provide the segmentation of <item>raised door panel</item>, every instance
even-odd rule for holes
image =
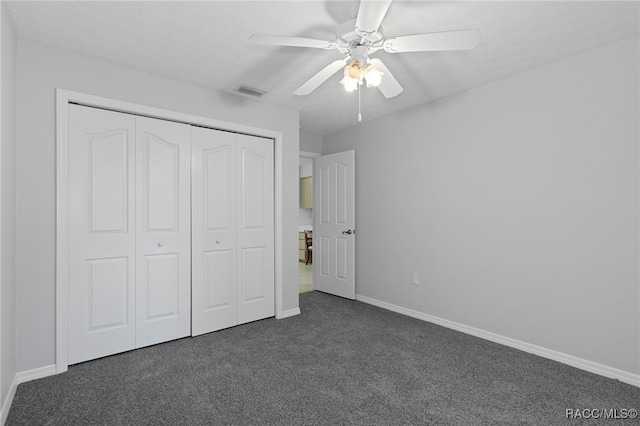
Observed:
[[[317,256],[316,262],[319,266],[318,273],[324,278],[331,278],[331,258],[330,254],[331,244],[331,238],[326,236],[316,236],[316,245],[315,252],[321,256]]]
[[[134,283],[130,283],[128,274],[129,266],[128,257],[115,257],[117,258],[97,259],[87,260],[88,273],[87,278],[87,308],[87,331],[90,333],[113,329],[126,327],[130,324],[129,311],[129,287]]]
[[[128,143],[128,133],[124,128],[89,136],[87,141],[88,157],[88,190],[87,195],[89,199],[88,207],[89,231],[94,234],[99,233],[126,233],[128,228],[128,198],[129,190],[128,162],[129,158],[127,149]]]
[[[316,203],[316,208],[319,213],[319,222],[325,224],[330,224],[332,221],[330,191],[330,165],[326,164],[319,168],[316,174],[318,177],[315,181],[316,188],[314,192],[318,194]]]
[[[179,200],[179,159],[180,149],[179,145],[166,141],[154,133],[143,132],[142,150],[144,201],[144,223],[148,232],[160,232],[165,231],[178,232]]]
[[[240,146],[240,162],[239,167],[241,187],[240,192],[241,230],[245,231],[250,230],[264,230],[265,224],[267,206],[267,198],[269,194],[265,194],[264,181],[267,165],[266,153],[257,152],[245,146]]]
[[[273,140],[245,135],[236,135],[238,153],[237,170],[237,180],[240,184],[237,209],[239,216],[238,238],[237,249],[239,254],[237,287],[238,307],[238,324],[273,316],[275,312],[274,301],[274,243]]]
[[[348,197],[349,193],[348,184],[349,186],[348,171],[348,165],[340,162],[336,162],[335,167],[335,182],[336,194],[335,198],[336,202],[335,223],[337,225],[344,226],[348,225],[351,219],[349,216],[349,202]]]
[[[145,300],[144,315],[145,321],[149,321],[172,318],[179,316],[180,312],[179,305],[179,253],[166,253],[168,254],[148,255],[144,257],[145,276],[146,280],[136,285],[143,286],[143,290],[145,294]]]
[[[268,286],[264,285],[269,277],[265,277],[266,261],[268,249],[264,247],[257,247],[243,248],[241,252],[240,271],[240,276],[244,285],[240,287],[242,292],[240,299],[243,303],[265,300],[272,293],[268,291]]]
[[[233,133],[194,127],[191,135],[192,171],[192,335],[198,335],[236,325],[237,318],[236,285],[236,165],[236,150]]]
[[[134,216],[135,200],[134,164],[135,152],[134,118],[129,115],[71,104],[69,108],[68,173],[69,272],[68,293],[68,363],[72,364],[132,349],[135,345],[135,250]]]
[[[206,298],[203,300],[207,303],[204,308],[205,312],[209,312],[226,309],[233,309],[235,302],[235,282],[234,278],[235,274],[235,257],[232,250],[216,250],[204,252],[204,283],[206,291]]]
[[[141,117],[136,117],[137,180],[136,237],[136,348],[190,335],[191,312],[190,215],[190,126],[183,124]]]
[[[233,231],[233,227],[235,211],[234,201],[235,197],[233,193],[235,189],[233,173],[233,158],[234,160],[233,145],[225,144],[214,149],[206,149],[202,150],[202,158],[203,174],[202,178],[204,202],[202,206],[204,209],[203,216],[205,220],[204,227],[204,231]]]

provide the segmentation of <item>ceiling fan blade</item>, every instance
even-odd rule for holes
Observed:
[[[249,39],[252,43],[268,45],[298,47],[304,47],[326,49],[333,49],[337,48],[337,41],[327,41],[307,38],[280,36],[255,34],[249,37]]]
[[[392,0],[361,0],[356,20],[355,30],[358,35],[363,36],[375,33],[380,26],[383,19],[387,12]]]
[[[316,74],[312,77],[295,91],[294,94],[299,95],[308,95],[338,71],[342,69],[346,66],[347,60],[349,58],[344,58],[346,59],[337,60],[331,63]]]
[[[374,65],[377,69],[383,73],[382,79],[378,87],[382,93],[386,98],[390,98],[394,97],[398,95],[404,91],[403,87],[398,82],[393,75],[380,59],[376,58],[370,58],[370,63]]]
[[[384,50],[390,53],[425,51],[462,50],[470,50],[475,48],[480,39],[480,33],[478,29],[463,30],[429,33],[423,34],[404,36],[386,39],[383,44]]]

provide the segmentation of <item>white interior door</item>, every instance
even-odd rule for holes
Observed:
[[[68,363],[73,364],[135,348],[135,116],[70,104],[69,111],[68,190],[69,208],[68,355]]]
[[[192,273],[193,309],[192,334],[197,335],[264,318],[274,316],[274,259],[273,140],[202,128],[192,128]]]
[[[314,289],[350,299],[355,299],[355,151],[351,150],[315,158],[314,173],[314,234],[313,238],[314,276]]]
[[[192,280],[192,332],[193,336],[237,325],[236,268],[236,175],[235,171],[236,159],[235,134],[197,127],[192,129]]]
[[[136,117],[136,171],[137,175],[136,218],[136,347],[146,346],[190,335],[191,321],[191,308],[190,211],[190,125],[142,117]]]

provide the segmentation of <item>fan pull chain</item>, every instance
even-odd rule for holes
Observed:
[[[360,122],[362,121],[361,108],[361,91],[359,86],[358,89],[358,122]]]

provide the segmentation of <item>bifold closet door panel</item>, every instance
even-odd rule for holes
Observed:
[[[273,140],[221,131],[194,127],[192,133],[192,287],[193,294],[192,311],[192,334],[197,335],[272,316],[275,312],[274,299],[274,237]]]
[[[190,250],[190,125],[136,116],[136,338],[136,347],[146,346],[190,335],[191,307],[190,281],[191,277]]]
[[[135,342],[135,116],[76,105],[69,105],[68,163],[68,236],[69,246],[68,317],[68,363],[73,364],[133,349]]]
[[[247,135],[236,135],[236,143],[238,160],[236,173],[237,185],[237,244],[238,268],[237,273],[238,325],[275,315],[274,294],[274,173],[273,140]]]
[[[236,276],[236,159],[235,134],[197,127],[193,127],[191,135],[192,168],[192,335],[194,336],[237,325]]]

